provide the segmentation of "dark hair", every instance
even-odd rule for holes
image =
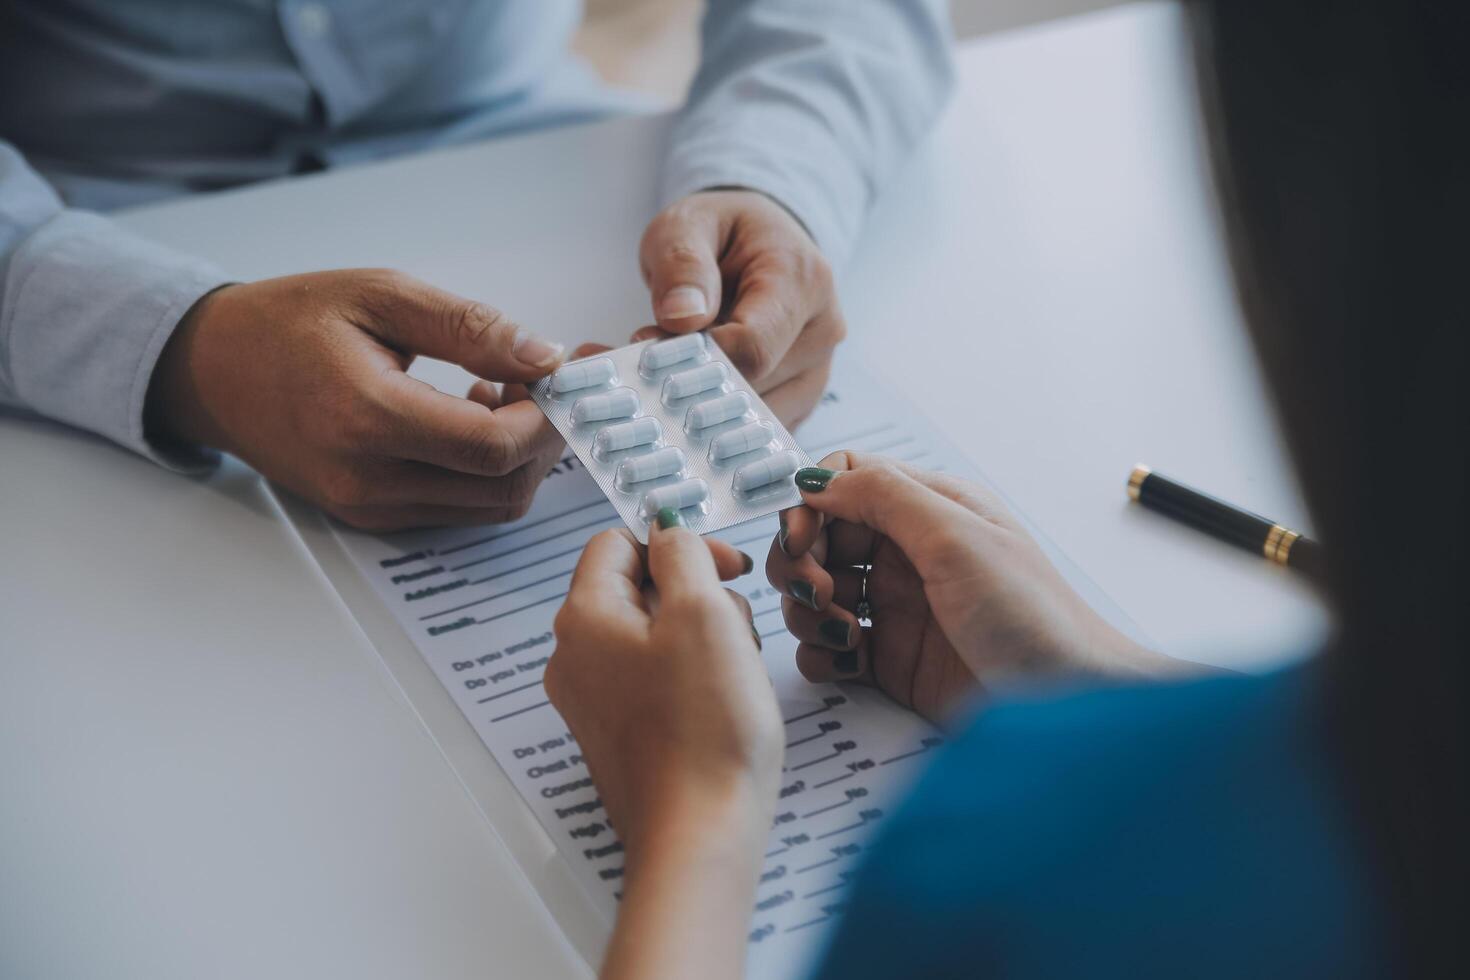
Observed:
[[[1470,318],[1470,165],[1464,148],[1470,121],[1470,17],[1462,3],[1197,0],[1191,10],[1201,89],[1241,300],[1317,525],[1331,560],[1326,583],[1339,628],[1325,662],[1334,743],[1393,918],[1397,961],[1419,976],[1456,964],[1467,869],[1467,781],[1470,777],[1467,563],[1467,426],[1470,422],[1467,346]]]

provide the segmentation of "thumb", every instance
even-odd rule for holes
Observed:
[[[713,209],[698,206],[687,200],[665,210],[650,223],[640,244],[640,262],[644,278],[650,289],[656,321],[659,327],[672,333],[686,333],[701,329],[713,322],[721,306],[721,277],[716,253],[721,221]]]
[[[564,346],[541,338],[492,307],[444,291],[407,276],[394,275],[370,283],[359,307],[363,316],[361,325],[387,344],[406,352],[429,356],[456,363],[480,378],[510,382],[528,382],[538,379],[557,367],[564,358]]]
[[[803,504],[827,518],[865,527],[895,543],[923,578],[932,558],[940,557],[946,547],[973,525],[975,515],[956,502],[926,486],[884,459],[844,452],[828,459],[834,468],[808,467],[798,470],[794,478],[803,498]]]

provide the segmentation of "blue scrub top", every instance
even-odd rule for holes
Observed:
[[[1382,950],[1382,917],[1374,906],[1364,846],[1350,823],[1350,807],[1328,744],[1315,667],[1308,665],[1261,678],[1223,678],[1178,685],[1103,690],[987,709],[936,760],[872,847],[817,975],[821,978],[1022,977],[1352,977],[1389,974]]]

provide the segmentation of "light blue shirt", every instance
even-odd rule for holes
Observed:
[[[229,280],[228,271],[140,240],[93,212],[533,128],[581,121],[639,107],[637,99],[605,89],[568,48],[582,11],[579,0],[76,0],[15,0],[0,7],[0,407],[37,412],[92,431],[168,463],[143,437],[143,405],[155,362],[177,322],[202,294]],[[665,202],[710,186],[742,185],[771,194],[801,219],[836,266],[848,255],[874,194],[934,120],[952,74],[945,0],[709,0],[702,28],[703,62],[675,126],[660,187]]]

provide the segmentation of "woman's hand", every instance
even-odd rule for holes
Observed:
[[[791,427],[810,414],[825,388],[834,348],[846,334],[828,262],[803,226],[784,207],[757,191],[736,188],[701,191],[677,201],[653,219],[643,236],[640,252],[641,267],[652,296],[657,326],[635,332],[634,341],[710,328],[709,333],[780,418]]]
[[[584,552],[555,625],[556,649],[545,671],[545,690],[575,737],[625,851],[624,892],[617,925],[604,962],[603,977],[691,976],[740,977],[753,895],[774,810],[784,743],[782,719],[762,662],[748,602],[720,584],[749,570],[752,560],[721,541],[704,541],[680,525],[677,510],[662,511],[645,554],[626,531],[608,531],[594,537]]]
[[[980,688],[1020,676],[1080,674],[1147,677],[1178,669],[1180,663],[1143,649],[1106,623],[1067,584],[999,499],[975,484],[863,454],[838,452],[796,475],[805,504],[783,514],[783,531],[771,550],[766,569],[771,583],[784,592],[783,609],[788,627],[799,640],[798,667],[812,681],[847,679],[875,684],[897,701],[941,722],[955,705]],[[856,615],[864,564],[871,564],[867,588],[872,626],[860,628]]]

